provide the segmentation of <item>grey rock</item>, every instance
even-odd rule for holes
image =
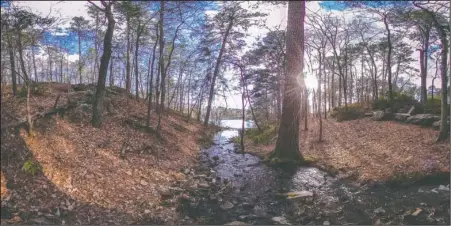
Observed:
[[[226,203],[220,205],[220,208],[224,210],[226,210],[230,209],[234,207],[234,203],[233,205],[232,203],[227,201],[228,202],[224,202]]]
[[[286,219],[285,217],[279,216],[278,217],[274,217],[270,219],[275,223],[284,225],[288,225],[290,224]]]
[[[224,225],[249,225],[243,222],[238,221],[234,221],[226,224]]]
[[[400,122],[406,122],[406,121],[410,115],[402,113],[396,113],[394,117],[394,120]]]
[[[375,208],[374,213],[379,214],[384,214],[386,211],[381,207],[380,207],[376,209]]]
[[[406,120],[407,123],[412,124],[423,126],[432,126],[433,123],[440,120],[440,117],[435,115],[429,114],[419,114],[411,116]]]
[[[381,111],[377,111],[373,112],[373,115],[372,120],[378,121],[389,120],[392,116],[392,114],[387,112]]]

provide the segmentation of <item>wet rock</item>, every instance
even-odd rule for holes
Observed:
[[[293,191],[295,192],[291,192],[280,194],[283,196],[288,198],[286,199],[296,199],[308,197],[313,197],[313,192],[307,191]]]
[[[197,174],[199,175],[194,175],[194,177],[192,178],[198,179],[201,178],[199,179],[204,178],[208,177],[204,174]]]
[[[224,225],[249,225],[243,222],[237,221],[233,221],[235,222],[231,222]]]
[[[271,218],[272,221],[277,224],[287,225],[291,224],[285,219],[287,218],[280,216],[276,217]]]
[[[422,209],[418,208],[411,214],[411,215],[415,217],[419,215],[422,211]]]
[[[234,203],[233,205],[232,203],[228,201],[226,202],[225,203],[220,205],[220,207],[222,210],[226,210],[230,209],[234,207]]]
[[[240,218],[239,219],[241,220],[245,220],[249,217],[246,215],[242,215],[238,217]]]
[[[245,202],[240,205],[245,209],[252,209],[254,206],[255,205],[247,202]]]
[[[375,208],[374,213],[379,214],[385,214],[386,211],[381,207],[380,207],[376,209]]]
[[[213,201],[217,200],[217,196],[212,194],[211,193],[209,199]]]

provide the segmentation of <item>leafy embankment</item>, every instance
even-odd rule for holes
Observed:
[[[423,128],[417,126],[388,121],[380,122],[373,121],[367,118],[343,122],[337,122],[333,120],[323,120],[323,142],[318,142],[319,133],[318,118],[311,118],[308,131],[304,131],[302,125],[300,137],[301,152],[306,160],[313,162],[320,167],[336,173],[343,177],[356,179],[359,183],[372,182],[405,182],[423,179],[438,175],[449,178],[450,167],[449,162],[449,154],[450,146],[449,141],[441,143],[434,143],[438,132],[430,128]],[[262,134],[268,134],[269,130],[265,130],[261,133],[253,132],[247,134],[245,145],[246,151],[263,157],[267,156],[274,148],[276,140]],[[264,139],[257,138],[263,135]],[[259,140],[263,142],[254,142]]]
[[[146,105],[143,100],[138,101],[131,99],[119,88],[109,89],[106,95],[104,121],[100,129],[90,126],[92,94],[88,86],[70,96],[69,102],[75,103],[74,107],[55,115],[41,118],[35,121],[35,137],[28,136],[24,129],[16,127],[2,128],[1,139],[1,183],[2,223],[51,224],[130,224],[175,223],[179,220],[176,210],[178,198],[170,189],[171,185],[185,178],[179,171],[196,164],[201,142],[211,129],[205,130],[199,123],[187,121],[181,114],[167,113],[162,120],[162,129],[158,132],[145,126]],[[25,99],[20,97],[14,98],[7,95],[2,98],[1,125],[10,125],[26,116]],[[57,97],[56,93],[48,92],[41,95],[35,95],[30,99],[32,115],[38,112],[47,112],[52,109]],[[156,114],[152,112],[151,126],[155,127],[157,119]],[[66,97],[61,97],[57,106],[64,106],[67,102]]]

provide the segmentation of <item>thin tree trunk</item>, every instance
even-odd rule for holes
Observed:
[[[139,63],[138,57],[139,45],[139,41],[142,29],[140,24],[138,24],[138,30],[136,39],[135,50],[135,60],[134,58],[135,64],[135,82],[136,96],[136,100],[139,101],[139,71],[138,67]]]
[[[9,54],[11,75],[12,82],[12,86],[13,96],[16,96],[17,94],[17,83],[16,78],[17,80],[16,71],[15,61],[14,54],[15,56],[14,52],[12,42],[10,37],[8,35],[7,40],[8,50]]]
[[[222,42],[219,54],[216,63],[211,83],[207,107],[206,117],[205,115],[204,127],[208,125],[211,112],[211,108],[214,95],[215,82],[218,75],[221,62],[224,51],[229,33],[233,25],[233,18],[230,20],[224,36]]]
[[[129,93],[131,92],[131,84],[130,59],[130,52],[131,48],[130,39],[130,18],[131,17],[127,16],[126,21],[126,31],[127,41],[126,60],[126,82],[125,80],[126,86],[126,92]]]
[[[386,14],[384,17],[384,24],[387,31],[387,37],[388,47],[387,60],[386,64],[388,76],[388,93],[389,105],[394,111],[393,106],[393,101],[392,82],[391,62],[392,45],[391,40],[391,35],[390,30],[387,19],[388,19]]]
[[[95,127],[100,127],[102,122],[101,121],[101,117],[103,109],[103,100],[105,91],[106,75],[107,77],[108,66],[112,51],[112,39],[115,25],[115,21],[113,15],[111,11],[111,3],[105,6],[105,13],[108,20],[108,24],[104,39],[104,50],[101,59],[98,79],[96,92],[94,100],[93,107],[92,125]]]
[[[152,107],[152,97],[153,89],[152,91],[153,85],[153,75],[154,69],[155,55],[157,43],[158,43],[159,35],[158,28],[156,34],[156,39],[153,47],[152,56],[152,60],[150,64],[150,79],[149,92],[149,96],[147,112],[147,116],[146,125],[149,126],[150,126],[150,114]],[[157,85],[158,87],[158,82]]]
[[[160,52],[159,65],[160,63],[161,89],[161,101],[158,105],[157,103],[158,115],[158,119],[157,130],[159,130],[161,126],[161,118],[162,112],[164,108],[164,94],[165,76],[164,57],[163,53],[164,47],[164,34],[163,30],[164,20],[164,9],[165,3],[164,5],[164,0],[161,0],[160,3],[161,3],[160,16],[160,27],[159,25],[160,37],[159,44]],[[157,96],[159,95],[157,92]]]

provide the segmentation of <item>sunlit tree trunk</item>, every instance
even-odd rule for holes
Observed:
[[[274,152],[273,152],[271,157],[293,161],[301,161],[303,158],[299,150],[299,134],[300,112],[300,104],[301,102],[300,95],[302,91],[301,86],[305,88],[304,80],[302,73],[303,69],[304,49],[304,28],[305,6],[305,1],[290,1],[288,4],[288,14],[286,38],[287,70],[283,101],[282,110],[282,117],[280,123],[276,145]]]

